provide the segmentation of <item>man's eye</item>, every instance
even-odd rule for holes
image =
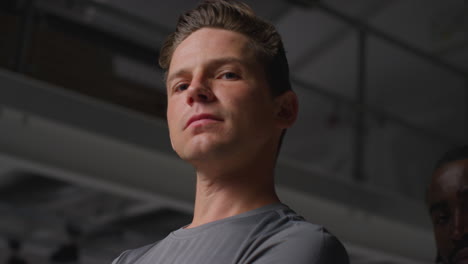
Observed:
[[[185,83],[180,84],[176,85],[174,90],[177,92],[186,90],[187,88],[188,90],[189,85]]]
[[[221,76],[222,79],[238,79],[239,77],[236,73],[230,72],[225,72],[227,73],[223,73]]]

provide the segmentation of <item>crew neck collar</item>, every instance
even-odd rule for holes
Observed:
[[[185,226],[174,231],[170,234],[177,238],[180,238],[195,235],[208,229],[212,228],[221,224],[233,221],[239,219],[274,210],[282,209],[286,209],[289,207],[279,202],[277,203],[269,204],[249,211],[229,217],[218,220],[211,222],[195,227],[186,229]]]

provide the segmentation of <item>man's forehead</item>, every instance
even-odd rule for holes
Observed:
[[[258,66],[259,61],[255,57],[256,53],[252,46],[249,38],[240,33],[228,30],[215,28],[202,28],[192,33],[177,46],[173,52],[167,75],[166,84],[175,76],[178,76],[185,72],[190,72],[192,68],[201,65],[207,66],[226,63],[237,63],[246,66]]]
[[[460,160],[452,161],[445,164],[436,170],[434,174],[434,180],[439,181],[447,181],[453,178],[462,179],[467,179],[468,181],[468,159],[462,159]]]
[[[430,197],[437,198],[434,196],[447,195],[454,195],[463,188],[468,187],[468,159],[461,160],[450,162],[445,164],[434,172],[431,183],[430,192]]]
[[[205,27],[193,32],[177,45],[172,55],[172,60],[176,56],[180,55],[182,57],[195,53],[199,53],[202,50],[212,52],[224,53],[234,51],[232,50],[239,51],[243,55],[249,54],[251,50],[251,40],[244,34],[229,30],[216,28]]]

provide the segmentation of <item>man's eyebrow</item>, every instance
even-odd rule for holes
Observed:
[[[189,71],[185,69],[181,69],[174,73],[166,76],[167,77],[166,80],[166,84],[167,84],[174,79],[182,75],[185,75],[189,73]]]
[[[234,63],[245,65],[249,64],[245,60],[234,57],[224,57],[222,58],[214,59],[208,62],[208,65],[221,65],[225,64]]]
[[[447,203],[445,202],[436,202],[431,205],[429,209],[429,213],[433,213],[435,211],[441,210],[447,208]]]
[[[248,61],[240,58],[234,57],[221,57],[223,58],[219,58],[208,60],[205,64],[206,69],[211,70],[217,69],[219,67],[224,65],[228,65],[228,64],[241,66],[241,68],[246,67],[252,63]]]

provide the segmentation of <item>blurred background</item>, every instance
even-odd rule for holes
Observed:
[[[0,264],[16,256],[18,263],[109,263],[123,251],[161,239],[171,231],[190,222],[194,192],[194,174],[191,168],[179,160],[170,147],[165,118],[166,99],[163,73],[157,64],[159,48],[165,36],[173,30],[179,14],[197,4],[197,0],[148,1],[136,0],[1,0],[0,5]],[[324,225],[344,242],[353,264],[381,263],[410,264],[435,263],[435,250],[430,221],[424,201],[426,186],[436,160],[448,149],[468,142],[468,2],[460,0],[321,0],[249,0],[250,4],[259,15],[275,24],[283,37],[290,64],[293,88],[300,98],[300,114],[297,124],[287,133],[276,171],[278,189],[281,199],[312,222]]]

